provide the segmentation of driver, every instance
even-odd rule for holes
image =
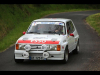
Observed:
[[[57,33],[63,33],[63,26],[59,26],[55,31]]]

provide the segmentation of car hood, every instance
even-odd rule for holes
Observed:
[[[44,44],[42,43],[47,44],[58,44],[65,39],[65,35],[53,34],[48,34],[50,35],[46,34],[26,34],[22,36],[17,40],[17,43],[27,43],[40,44]],[[41,40],[41,41],[40,42],[40,40]]]

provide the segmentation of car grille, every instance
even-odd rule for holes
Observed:
[[[43,51],[41,47],[43,45],[31,45],[31,50],[38,51]]]

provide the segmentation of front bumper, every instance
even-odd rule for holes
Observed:
[[[43,56],[43,53],[44,51],[29,51],[28,54],[29,52],[29,57],[25,57],[24,58],[23,53],[27,51],[24,50],[15,50],[14,54],[15,52],[15,59],[30,59],[31,61],[30,57],[33,56]],[[47,52],[49,53],[49,57],[45,59],[48,60],[63,60],[64,58],[64,51],[45,51]]]

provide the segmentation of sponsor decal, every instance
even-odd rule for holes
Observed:
[[[36,26],[38,24],[53,24],[60,25],[64,25],[64,23],[58,22],[34,22],[33,21],[32,26]]]
[[[59,25],[65,25],[63,23],[59,23]]]
[[[41,24],[55,24],[55,22],[41,22]]]
[[[37,44],[59,44],[59,41],[55,41],[47,40],[18,40],[18,43],[24,43]]]
[[[45,40],[31,40],[31,42],[39,43],[42,42],[40,43],[45,43],[47,41]]]
[[[46,37],[33,37],[33,39],[49,39]]]
[[[77,38],[75,38],[75,43],[77,43]]]
[[[32,26],[35,26],[36,24],[36,22],[34,22],[33,21]]]

